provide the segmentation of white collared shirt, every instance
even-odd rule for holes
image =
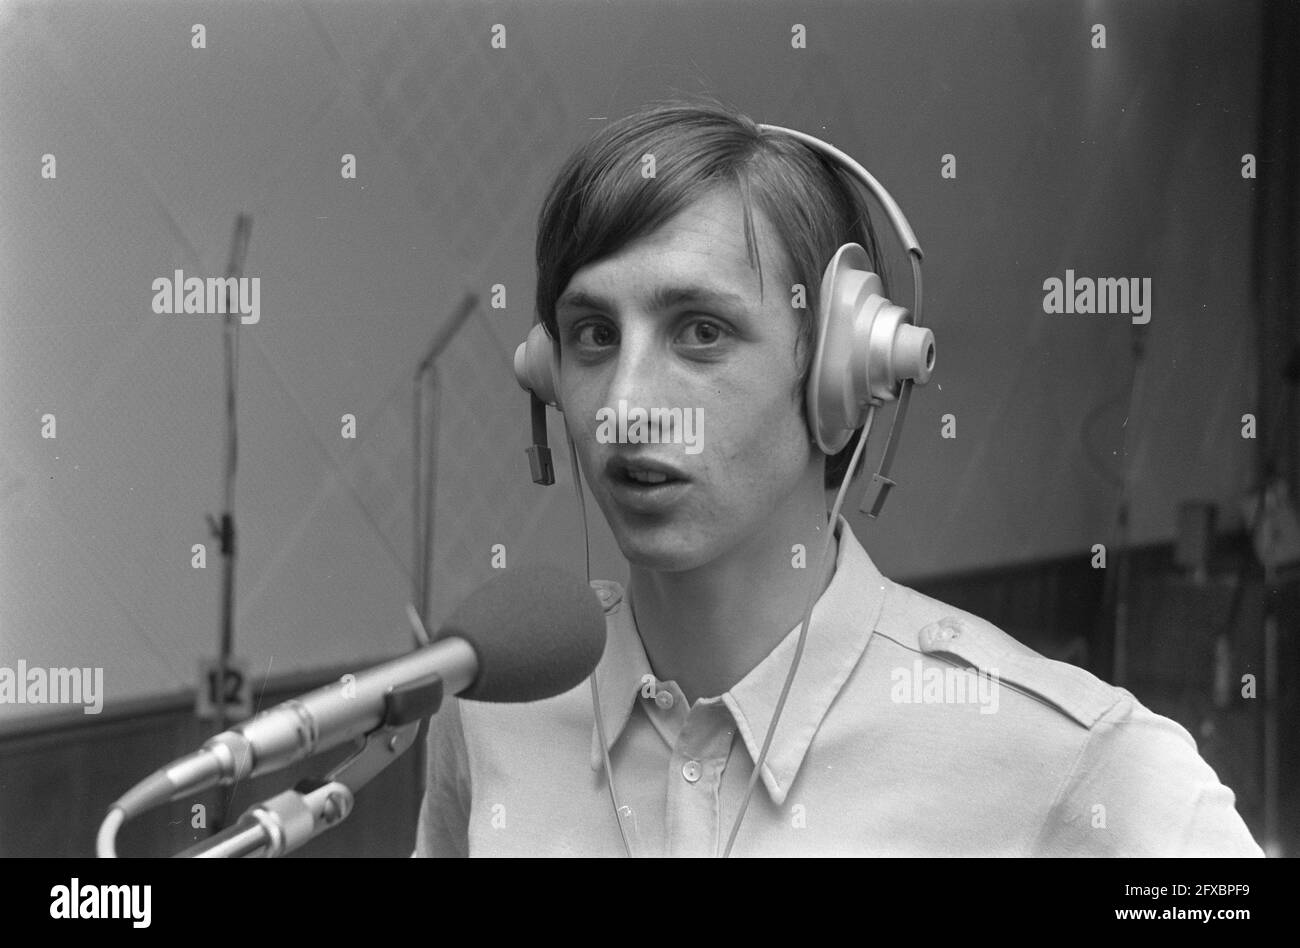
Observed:
[[[1263,855],[1234,808],[1233,792],[1221,785],[1185,729],[1081,669],[1041,657],[988,623],[884,578],[841,517],[835,575],[813,610],[804,655],[733,851],[734,856],[857,855]],[[450,699],[430,723],[427,785],[414,855],[622,856],[625,850],[606,784],[589,681],[559,697],[517,706]],[[638,856],[720,856],[746,788],[792,659],[798,626],[731,690],[688,706],[675,682],[655,680],[620,584],[593,580],[606,612],[608,643],[595,673],[617,794],[631,815],[624,821]]]

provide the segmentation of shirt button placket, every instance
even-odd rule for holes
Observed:
[[[719,836],[718,813],[720,780],[730,747],[731,719],[724,705],[711,702],[692,706],[677,742],[675,757],[675,775],[670,778],[668,806],[668,850],[671,855],[708,857],[715,855]]]

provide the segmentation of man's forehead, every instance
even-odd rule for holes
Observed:
[[[556,308],[608,308],[616,302],[611,296],[633,294],[653,310],[665,309],[688,302],[726,306],[756,305],[762,296],[754,260],[750,256],[744,233],[743,207],[738,195],[719,190],[696,201],[654,231],[632,241],[615,253],[577,270],[556,303]],[[752,218],[759,251],[764,262],[763,279],[770,282],[772,262],[781,260],[779,246],[760,209],[754,208]]]
[[[645,295],[646,306],[651,310],[666,310],[680,305],[689,304],[729,307],[750,305],[754,300],[711,283],[667,282],[651,284]],[[571,281],[570,288],[557,301],[556,308],[591,309],[609,310],[616,307],[618,301],[598,290],[589,290]]]

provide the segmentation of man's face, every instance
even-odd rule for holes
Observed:
[[[577,270],[556,304],[561,353],[559,394],[584,473],[625,557],[633,564],[653,570],[676,571],[702,566],[780,522],[774,515],[800,484],[815,476],[819,489],[821,470],[805,426],[802,398],[795,401],[797,317],[792,307],[785,255],[768,221],[756,206],[752,212],[765,278],[761,303],[758,276],[747,257],[741,200],[733,189],[715,189],[652,233],[626,245],[619,253]],[[681,409],[662,428],[639,432],[629,425],[619,431],[620,401],[624,418],[635,422],[635,409]],[[640,464],[672,470],[668,482],[653,484],[659,475],[643,475],[639,483],[628,468]],[[692,298],[664,298],[667,290],[701,290]]]

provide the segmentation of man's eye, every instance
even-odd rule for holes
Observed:
[[[610,345],[616,340],[617,335],[609,324],[589,322],[578,326],[572,331],[572,338],[579,346],[588,347],[602,347]]]
[[[582,349],[598,349],[616,345],[618,341],[618,331],[606,321],[590,321],[578,324],[569,331],[569,338],[576,347]],[[727,327],[715,320],[709,319],[694,319],[685,325],[677,339],[678,344],[690,347],[711,347],[716,345],[726,336],[731,334]]]
[[[704,319],[697,319],[689,323],[683,331],[681,338],[685,344],[690,345],[710,346],[721,340],[729,332],[726,328],[716,321]]]

